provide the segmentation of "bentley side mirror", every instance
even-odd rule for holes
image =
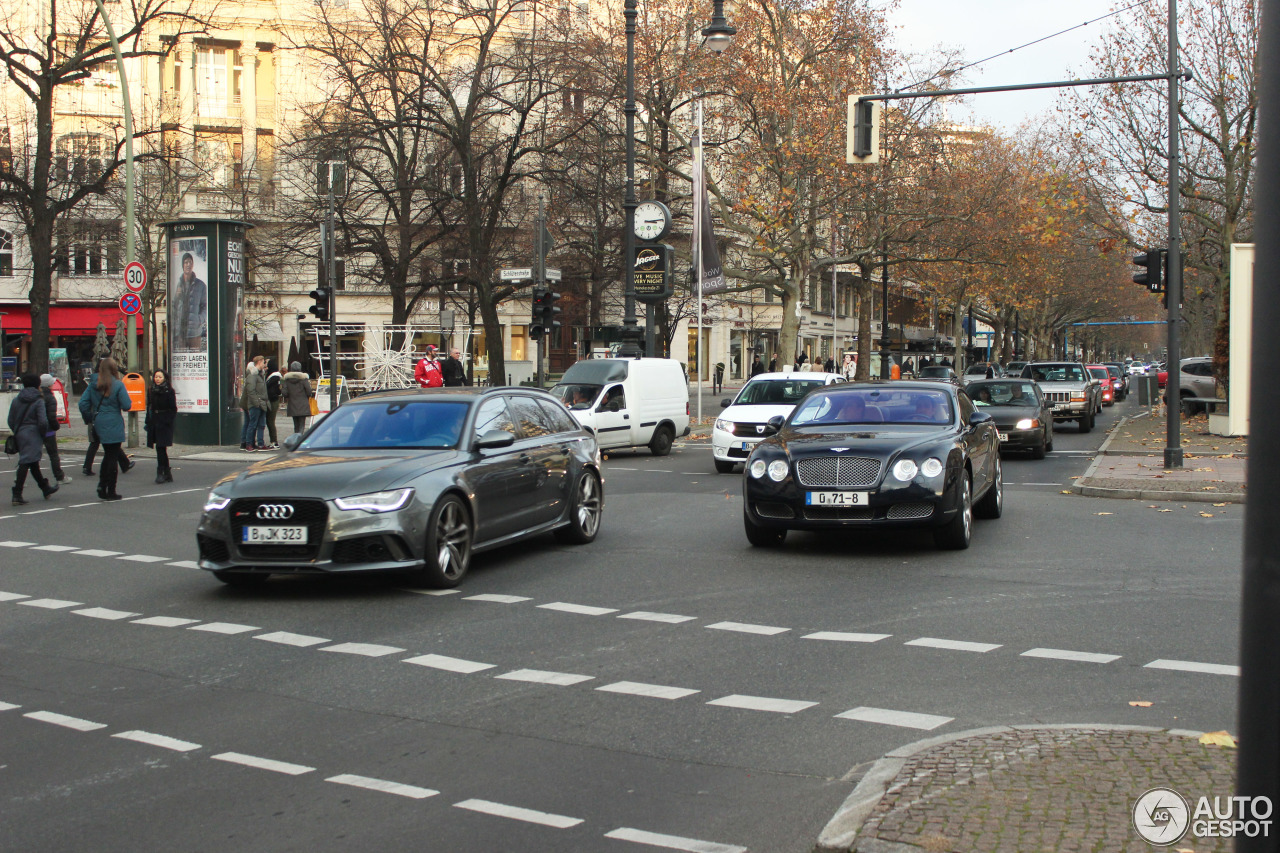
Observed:
[[[785,416],[778,415],[771,418],[767,421],[765,435],[773,435],[780,431],[786,419]]]

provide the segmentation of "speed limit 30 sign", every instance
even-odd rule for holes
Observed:
[[[142,263],[134,261],[126,265],[124,272],[124,282],[127,289],[132,292],[136,293],[141,291],[145,288],[147,279],[146,271]]]

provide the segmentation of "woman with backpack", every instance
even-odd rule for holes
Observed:
[[[44,445],[44,435],[48,430],[48,422],[44,400],[39,390],[40,378],[33,374],[25,374],[21,378],[23,388],[11,405],[7,419],[8,425],[17,446],[18,466],[12,494],[12,504],[25,505],[22,493],[29,472],[47,499],[58,490],[58,484],[49,482],[42,474],[39,465]]]
[[[80,399],[79,409],[85,422],[91,425],[104,450],[104,454],[99,470],[98,497],[103,500],[120,500],[121,496],[116,491],[119,460],[122,446],[125,440],[125,429],[123,413],[131,410],[132,406],[130,398],[120,377],[118,368],[114,359],[107,357],[101,361],[94,381]]]

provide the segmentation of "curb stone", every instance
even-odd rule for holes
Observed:
[[[1198,739],[1204,732],[1181,729],[1164,729],[1159,727],[1106,724],[1060,724],[1056,725],[1025,725],[985,727],[920,740],[895,749],[873,763],[822,831],[813,849],[813,853],[849,853],[867,819],[888,791],[889,787],[910,758],[940,746],[962,740],[1017,731],[1106,731],[1140,733],[1160,733]],[[870,839],[859,845],[859,853],[918,853],[923,848],[901,843]]]

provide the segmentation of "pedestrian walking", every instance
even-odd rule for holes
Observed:
[[[48,428],[47,410],[40,389],[40,378],[33,374],[26,374],[21,377],[22,390],[10,406],[7,422],[17,444],[18,466],[12,493],[12,505],[24,505],[23,490],[29,472],[46,500],[58,490],[58,485],[47,480],[40,471],[39,463],[44,447],[44,435]]]
[[[759,356],[759,355],[754,356],[750,371],[750,376],[753,377],[764,372],[764,366]],[[770,370],[772,370],[772,361]]]
[[[823,366],[824,372],[829,373],[834,373],[835,369],[835,362],[833,356],[828,356]]]
[[[440,387],[444,386],[444,378],[436,355],[437,351],[436,347],[428,344],[424,358],[419,361],[415,368],[415,380],[421,388]]]
[[[118,368],[114,359],[107,357],[100,362],[94,381],[81,397],[79,404],[79,410],[85,422],[90,424],[102,446],[104,454],[99,470],[98,498],[105,500],[120,500],[121,496],[117,492],[117,476],[120,463],[121,447],[126,438],[123,413],[131,410],[132,406],[130,398],[120,377]]]
[[[442,376],[444,386],[451,387],[470,386],[471,382],[467,377],[461,358],[461,350],[455,347],[451,349],[449,356],[440,362]]]
[[[70,482],[70,478],[63,472],[57,440],[57,433],[61,425],[57,417],[58,407],[57,400],[54,395],[53,386],[55,379],[52,375],[47,373],[40,376],[40,392],[44,400],[48,424],[48,428],[44,434],[44,449],[49,458],[51,474],[58,483],[65,483]]]
[[[168,454],[168,449],[173,443],[174,424],[177,412],[176,395],[165,370],[157,369],[153,375],[152,386],[148,394],[144,427],[147,437],[147,447],[155,449],[157,461],[157,472],[155,481],[157,484],[173,482]]]
[[[267,407],[267,397],[266,384],[261,372],[265,359],[261,356],[256,356],[246,367],[239,407],[244,411],[244,423],[242,430],[241,451],[252,452],[267,449],[264,443],[265,415]]]
[[[88,446],[82,468],[83,474],[87,477],[94,476],[93,463],[100,447],[100,442],[91,422],[88,432]],[[122,449],[117,458],[117,463],[120,473],[128,473],[137,463]],[[86,385],[93,386],[95,374],[89,374]],[[88,394],[88,387],[84,393]]]
[[[290,364],[290,371],[283,376],[282,385],[282,394],[285,400],[286,414],[292,418],[294,433],[300,433],[304,431],[307,418],[311,415],[310,402],[313,391],[308,375],[301,370],[301,362],[295,361]]]
[[[271,359],[267,361],[266,371],[267,375],[266,383],[268,406],[266,410],[266,426],[271,449],[278,449],[279,445],[277,433],[276,418],[279,408],[279,403],[282,393],[282,376],[275,360]]]

